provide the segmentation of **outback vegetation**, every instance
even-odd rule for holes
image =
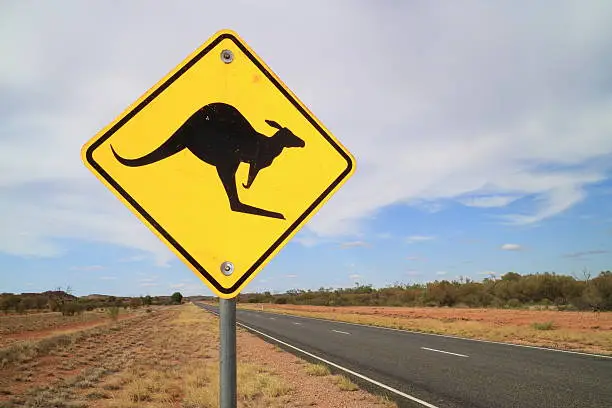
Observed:
[[[238,301],[244,303],[264,303],[327,306],[381,306],[456,307],[519,308],[538,306],[553,307],[557,310],[583,310],[606,311],[612,310],[612,271],[603,271],[593,278],[588,272],[584,272],[582,278],[546,272],[535,274],[521,275],[515,272],[508,272],[499,278],[487,277],[481,283],[464,277],[457,280],[439,280],[423,284],[403,284],[397,283],[384,288],[377,289],[369,285],[362,285],[356,283],[355,287],[336,289],[322,287],[318,290],[290,290],[281,294],[273,294],[269,292],[240,294]]]
[[[17,313],[40,312],[59,312],[64,316],[82,315],[86,311],[93,311],[99,309],[109,310],[114,309],[137,309],[144,306],[180,304],[184,296],[178,291],[169,296],[157,296],[121,297],[109,295],[91,295],[79,297],[72,295],[72,290],[69,285],[64,291],[60,288],[40,293],[23,293],[19,294],[9,293],[0,293],[0,310],[6,314],[12,312]]]
[[[612,355],[612,313],[608,313],[612,308],[612,271],[603,271],[593,278],[586,272],[582,278],[551,273],[523,275],[513,272],[506,273],[499,278],[491,277],[478,282],[467,279],[434,281],[424,284],[396,284],[379,289],[357,283],[354,288],[307,290],[291,290],[277,295],[268,292],[243,294],[239,296],[240,308],[253,308],[273,312],[430,333],[578,351]]]
[[[65,316],[58,312],[10,314],[0,319],[20,320],[19,324],[13,324],[11,334],[21,337],[10,345],[0,345],[0,406],[9,408],[20,407],[115,407],[119,408],[179,406],[180,407],[218,407],[218,319],[191,303],[184,303],[157,305],[121,311],[117,320],[106,317],[104,323],[91,327],[74,323],[74,316]],[[300,407],[314,405],[332,407],[354,406],[393,407],[394,403],[360,389],[346,377],[318,367],[314,375],[309,363],[239,328],[237,335],[238,407]],[[40,324],[39,315],[53,317],[54,324],[28,331],[30,324]],[[93,314],[99,318],[107,314],[99,311],[84,311],[83,316]],[[3,333],[1,340],[10,335]],[[70,327],[71,331],[58,330]]]

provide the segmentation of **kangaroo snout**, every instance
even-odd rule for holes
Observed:
[[[284,129],[278,132],[285,132],[284,136],[285,142],[286,147],[297,147],[301,148],[305,147],[305,141],[296,135],[288,129]]]

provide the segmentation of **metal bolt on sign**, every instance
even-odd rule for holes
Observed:
[[[232,51],[226,49],[221,52],[221,60],[226,63],[230,63],[232,62],[234,57]]]
[[[233,273],[234,269],[234,267],[233,263],[229,261],[226,261],[221,264],[221,271],[224,275],[229,276]]]

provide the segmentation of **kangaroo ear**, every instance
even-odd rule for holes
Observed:
[[[282,130],[282,126],[281,126],[276,122],[272,120],[265,120],[266,123],[272,127],[273,127],[280,130],[281,128]]]

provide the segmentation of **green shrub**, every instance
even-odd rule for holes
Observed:
[[[74,301],[70,301],[72,302],[67,302],[60,305],[60,310],[62,314],[62,315],[66,316],[81,315],[85,309],[84,305],[81,304]]]
[[[112,306],[107,309],[107,313],[108,313],[110,318],[115,321],[118,319],[119,311],[120,310],[118,306]]]
[[[509,300],[508,299],[507,306],[510,308],[519,308],[523,305],[522,304],[518,299],[514,298],[513,298]]]
[[[532,324],[532,327],[537,330],[554,330],[555,328],[555,326],[553,322],[551,321],[547,321],[549,322],[537,323],[537,322]]]

